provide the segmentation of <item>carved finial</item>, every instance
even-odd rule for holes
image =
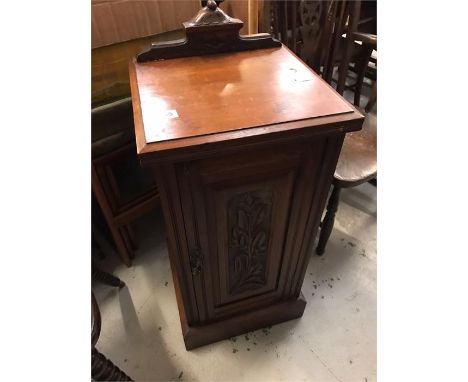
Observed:
[[[137,62],[141,63],[156,60],[195,56],[207,54],[222,53],[278,47],[281,47],[281,43],[267,34],[262,34],[246,37],[240,37],[239,32],[243,25],[243,21],[231,17],[224,12],[218,5],[224,0],[202,0],[203,8],[190,20],[183,23],[186,38],[182,40],[177,40],[172,42],[156,43],[152,43],[151,48],[137,56]]]
[[[217,5],[215,1],[213,0],[208,0],[207,5],[208,8],[213,11],[217,9]]]

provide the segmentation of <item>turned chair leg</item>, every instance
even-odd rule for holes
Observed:
[[[334,225],[335,217],[338,207],[341,188],[335,185],[332,192],[328,202],[326,215],[321,225],[319,240],[316,250],[316,254],[320,256],[324,253],[326,245],[330,236]]]
[[[371,111],[375,104],[377,100],[377,81],[374,81],[373,86],[372,84],[371,94],[368,102],[366,106],[365,107],[365,112],[369,113]]]
[[[92,379],[95,381],[133,381],[129,376],[125,374],[122,370],[115,365],[94,347],[93,346],[92,353]]]
[[[92,267],[92,275],[93,279],[97,280],[107,285],[121,288],[125,286],[125,283],[121,280],[115,276],[109,273],[102,270],[98,267],[96,265],[93,260]]]

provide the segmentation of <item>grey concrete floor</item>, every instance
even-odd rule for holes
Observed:
[[[308,302],[302,318],[263,329],[187,352],[184,347],[165,240],[164,224],[161,212],[157,211],[135,223],[135,228],[140,244],[133,267],[127,268],[111,255],[100,263],[104,269],[112,271],[128,285],[121,290],[95,283],[93,287],[102,314],[102,329],[97,348],[132,377],[140,381],[317,381],[321,382],[376,381],[376,188],[368,183],[355,188],[343,190],[334,230],[323,258],[316,256],[311,247],[310,260],[302,291]]]

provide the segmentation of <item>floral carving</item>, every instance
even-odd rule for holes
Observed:
[[[257,289],[265,285],[266,281],[266,263],[270,229],[272,199],[270,191],[258,191],[235,196],[228,203],[229,254],[229,272],[230,294],[236,294],[251,290]]]

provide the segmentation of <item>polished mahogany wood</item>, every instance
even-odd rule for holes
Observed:
[[[157,129],[150,136],[146,130],[145,142],[173,140],[216,133],[345,113],[353,113],[353,108],[330,88],[324,85],[321,79],[286,48],[282,47],[276,49],[260,50],[223,55],[196,57],[134,65],[135,77],[133,83],[137,84],[142,123],[147,130],[157,125]],[[175,110],[179,117],[170,119],[165,114],[170,110]]]
[[[129,65],[138,155],[143,165],[155,170],[165,219],[170,259],[185,345],[189,349],[245,332],[301,316],[306,304],[300,292],[308,262],[309,246],[317,230],[345,134],[361,128],[363,116],[285,47],[267,49],[207,55],[141,63],[134,61]]]
[[[308,259],[308,246],[317,228],[344,135],[339,131],[334,134],[323,134],[305,141],[296,137],[286,143],[268,141],[249,147],[237,148],[233,154],[229,150],[196,159],[155,165],[167,229],[170,257],[185,342],[187,349],[238,334],[247,327],[251,330],[300,316],[306,303],[298,301]],[[235,227],[251,237],[243,245],[235,242]],[[265,205],[264,212],[256,208],[257,204]],[[236,286],[237,280],[242,278],[243,282]],[[246,318],[258,315],[258,319]]]

